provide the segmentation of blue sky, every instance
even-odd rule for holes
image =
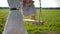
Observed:
[[[60,0],[41,0],[42,6],[43,7],[60,7]],[[0,7],[8,7],[8,5],[7,0],[0,0]],[[39,7],[39,0],[33,0],[35,1],[34,5],[36,6],[34,7]]]

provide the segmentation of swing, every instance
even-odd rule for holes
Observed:
[[[40,4],[40,9],[39,14],[40,12],[39,17],[39,19],[37,20],[28,19],[24,19],[24,21],[29,22],[34,22],[38,24],[36,25],[43,25],[44,21],[44,19],[42,13],[41,2],[41,0],[39,0]],[[42,19],[40,19],[41,16]]]

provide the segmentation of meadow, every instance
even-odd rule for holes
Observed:
[[[34,34],[32,33],[37,34],[45,34],[45,33],[41,31],[60,31],[60,10],[58,9],[42,9],[42,13],[44,20],[45,20],[44,25],[40,26],[34,25],[31,24],[33,23],[25,22],[25,24],[26,28],[29,34]],[[7,19],[7,17],[9,13],[9,9],[0,9],[0,34],[2,34],[2,32],[4,28],[5,23]],[[37,9],[36,12],[37,10],[37,14],[36,18],[39,19],[39,13],[40,15],[39,11],[41,10]],[[28,18],[30,18],[29,16]]]

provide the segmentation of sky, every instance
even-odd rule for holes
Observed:
[[[41,0],[41,4],[43,5],[40,6],[45,7],[60,7],[60,0]],[[7,1],[8,0],[0,0],[0,7],[9,7]],[[36,6],[34,7],[39,7],[40,5],[39,4],[39,0],[33,0],[35,1],[34,5]]]

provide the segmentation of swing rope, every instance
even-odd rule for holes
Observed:
[[[42,0],[39,0],[40,9],[39,14],[40,12],[39,17],[39,22],[42,22],[40,21],[44,22],[44,19],[42,13],[41,1]],[[40,18],[41,16],[41,20]]]

